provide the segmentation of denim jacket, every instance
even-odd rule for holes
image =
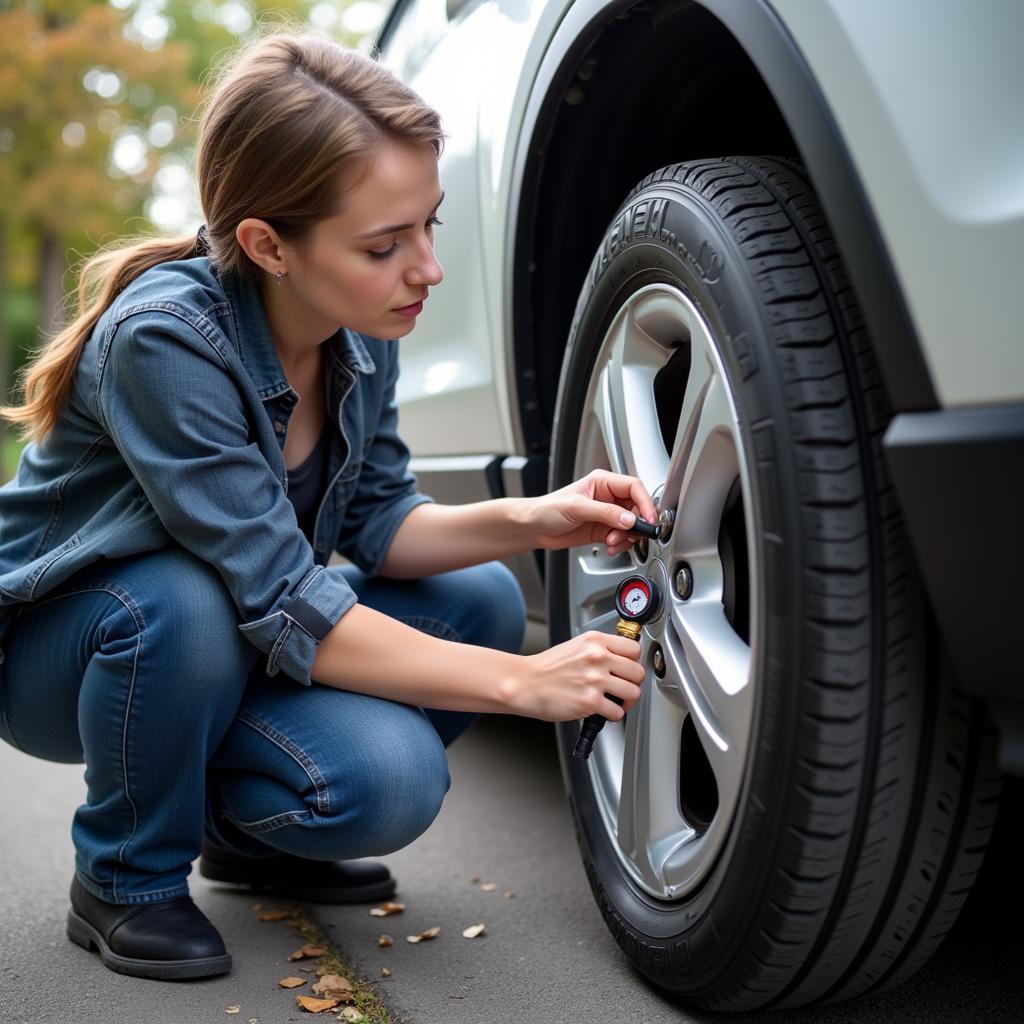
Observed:
[[[176,542],[217,569],[236,604],[244,637],[267,655],[266,674],[282,672],[308,686],[317,644],[357,599],[341,575],[323,570],[335,549],[370,575],[376,574],[403,519],[417,505],[434,500],[416,491],[416,479],[408,469],[409,451],[397,434],[398,343],[339,329],[327,342],[325,393],[330,432],[328,486],[317,511],[311,545],[299,527],[289,499],[283,450],[288,423],[298,400],[279,362],[257,284],[240,275],[217,271],[206,256],[153,266],[125,288],[101,317],[82,349],[69,398],[53,431],[42,442],[25,445],[15,477],[0,489],[0,643],[19,606],[40,599],[81,567],[100,559],[134,555]]]

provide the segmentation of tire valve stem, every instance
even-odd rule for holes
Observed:
[[[642,625],[654,615],[660,602],[660,594],[655,583],[644,575],[631,575],[620,581],[615,594],[615,606],[620,616],[616,625],[616,633],[628,639],[639,640]],[[587,717],[582,724],[573,752],[574,757],[583,760],[588,759],[595,739],[607,720],[603,715],[596,713]],[[622,707],[622,699],[612,694],[605,694],[609,699]]]

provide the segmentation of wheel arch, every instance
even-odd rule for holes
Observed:
[[[891,402],[896,412],[936,408],[936,395],[889,258],[860,181],[825,98],[783,24],[763,0],[740,4],[724,0],[618,0],[598,2],[570,7],[570,14],[587,7],[585,27],[569,32],[561,53],[549,50],[536,85],[544,94],[523,129],[518,192],[513,195],[511,266],[508,274],[513,364],[523,449],[529,455],[547,454],[560,366],[577,295],[597,243],[623,197],[646,173],[671,162],[730,153],[760,153],[801,159],[816,189],[866,317]]]

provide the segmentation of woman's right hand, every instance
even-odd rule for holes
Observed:
[[[511,713],[553,722],[560,722],[583,718],[596,713],[612,721],[620,721],[639,698],[645,670],[639,663],[641,647],[637,641],[596,631],[589,631],[537,654],[518,657],[516,667],[504,693]],[[611,694],[623,700],[621,707],[604,695]]]

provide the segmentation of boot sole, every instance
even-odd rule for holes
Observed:
[[[329,886],[319,887],[262,878],[254,874],[248,876],[239,868],[219,865],[201,858],[198,873],[208,880],[244,886],[246,892],[263,891],[304,901],[339,904],[370,902],[391,898],[396,892],[396,883],[393,878],[357,886]]]
[[[232,962],[231,954],[210,957],[178,960],[153,960],[126,957],[112,951],[97,930],[73,909],[68,912],[67,933],[70,940],[90,952],[96,950],[105,966],[118,973],[139,977],[167,980],[181,980],[223,974],[230,971]]]

